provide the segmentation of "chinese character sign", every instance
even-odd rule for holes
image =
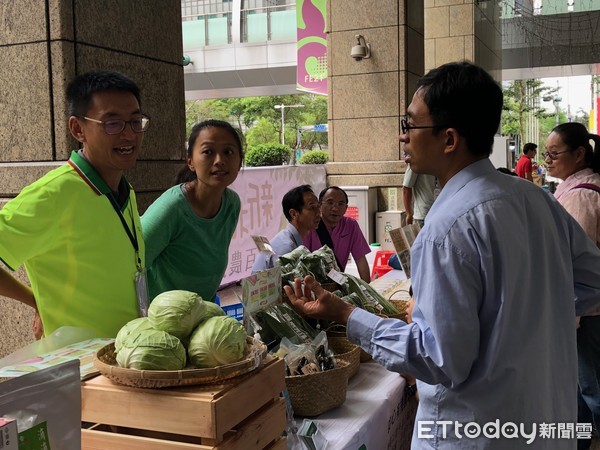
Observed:
[[[243,168],[231,187],[239,196],[241,200],[241,210],[239,220],[229,248],[228,257],[228,266],[221,284],[223,285],[237,281],[250,275],[253,264],[258,252],[251,236],[256,235],[263,235],[270,239],[287,226],[287,220],[283,213],[281,202],[285,193],[291,189],[300,185],[309,184],[317,196],[326,184],[326,174],[324,166],[274,166],[270,167]]]
[[[326,20],[326,0],[296,0],[297,14],[297,90],[318,94],[327,95],[327,63]]]

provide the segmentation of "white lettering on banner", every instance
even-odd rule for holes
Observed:
[[[326,184],[326,176],[325,167],[321,165],[312,166],[280,166],[243,168],[231,188],[239,195],[241,202],[241,210],[239,220],[230,245],[228,266],[221,284],[228,284],[242,279],[250,275],[257,253],[251,235],[263,235],[271,238],[288,224],[282,211],[281,202],[285,193],[295,187],[305,184],[309,184],[317,196]]]
[[[447,420],[443,421],[417,421],[417,438],[422,439],[434,439],[433,430],[437,428],[442,439],[446,439],[449,433],[453,433],[458,439],[476,439],[482,435],[489,439],[524,439],[528,445],[534,442],[536,438],[547,439],[590,439],[592,427],[591,423],[533,423],[529,425],[521,423],[506,422],[500,425],[500,419],[481,425],[475,422],[462,423]]]

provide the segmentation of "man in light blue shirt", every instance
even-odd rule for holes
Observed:
[[[282,200],[282,206],[284,214],[289,223],[286,227],[274,236],[270,241],[274,254],[268,255],[260,253],[253,264],[252,273],[262,270],[269,269],[273,267],[278,256],[285,255],[303,244],[303,240],[311,230],[315,230],[318,226],[320,221],[320,211],[319,202],[310,185],[302,185],[292,189],[285,194]]]
[[[294,306],[306,315],[347,324],[348,336],[388,369],[417,377],[420,402],[413,434],[412,449],[575,449],[577,434],[591,434],[591,428],[577,427],[577,376],[576,317],[600,303],[600,251],[564,209],[540,188],[522,179],[499,174],[488,159],[499,124],[502,104],[502,90],[486,72],[467,62],[447,64],[424,75],[401,124],[406,161],[415,172],[434,175],[443,188],[411,250],[414,298],[413,323],[381,318],[350,306],[321,288],[313,279],[307,277],[305,289],[297,279],[295,289],[285,288]],[[317,301],[311,300],[309,289],[317,295]]]

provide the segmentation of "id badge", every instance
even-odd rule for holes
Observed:
[[[139,317],[146,317],[148,313],[148,309],[149,303],[148,296],[147,277],[146,268],[137,270],[135,277],[135,282],[136,292],[138,311]]]

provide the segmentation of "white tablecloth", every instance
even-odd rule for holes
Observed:
[[[405,408],[402,399],[404,393],[405,381],[399,374],[388,371],[376,362],[370,362],[360,364],[360,370],[349,382],[346,401],[342,406],[312,419],[327,440],[326,450],[357,450],[361,449],[376,450],[381,449],[396,450],[402,450],[401,441],[412,428],[412,423],[403,423],[403,412]],[[288,436],[288,448],[295,450],[305,450],[305,445]],[[296,422],[298,426],[303,422],[303,418],[297,418]],[[411,405],[414,413],[414,404]]]

